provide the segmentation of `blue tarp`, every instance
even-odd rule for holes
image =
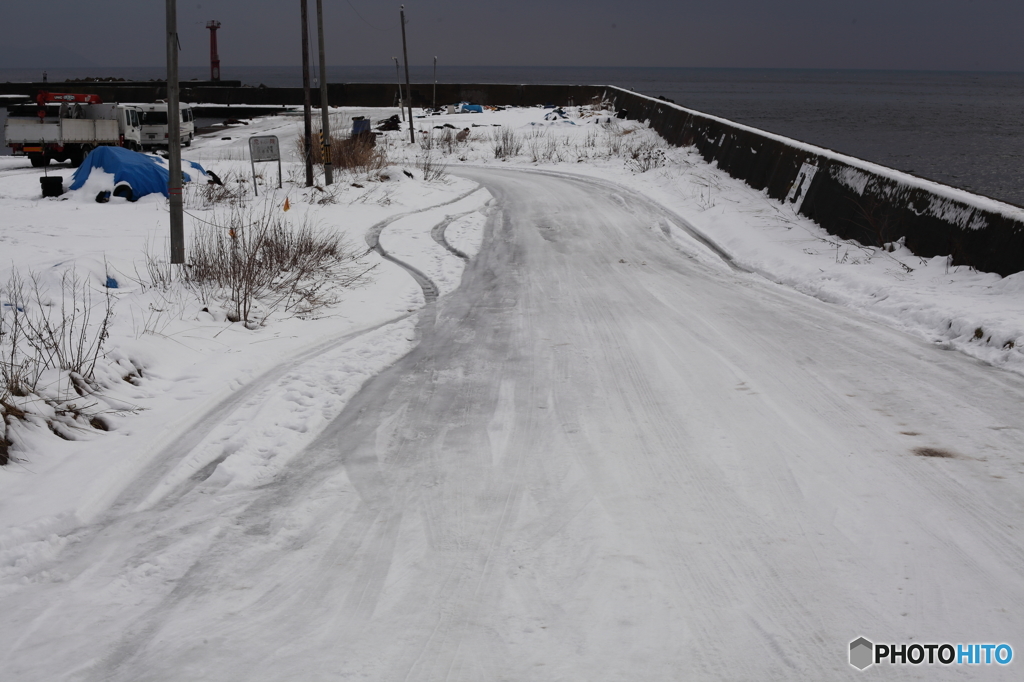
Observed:
[[[483,108],[481,105],[462,103],[460,107],[460,113],[483,113]]]
[[[168,187],[169,173],[167,168],[159,157],[132,151],[121,147],[101,146],[93,150],[74,173],[69,190],[80,189],[88,179],[94,167],[114,175],[114,185],[124,182],[131,186],[134,198],[157,193],[169,196]],[[183,160],[182,167],[186,182],[207,174],[200,164]]]

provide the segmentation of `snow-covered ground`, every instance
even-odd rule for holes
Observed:
[[[645,194],[678,215],[681,221],[706,237],[734,258],[736,263],[769,279],[828,302],[847,307],[944,347],[960,351],[991,364],[1024,374],[1024,272],[1006,278],[960,266],[950,266],[946,257],[918,258],[898,242],[887,249],[868,247],[830,235],[812,221],[798,214],[792,205],[773,200],[704,161],[693,149],[665,146],[654,132],[637,122],[617,120],[568,107],[564,118],[538,108],[438,117],[418,121],[418,130],[439,135],[436,125],[472,126],[468,144],[451,154],[433,153],[445,162],[545,168],[611,182]],[[496,125],[515,130],[523,145],[520,153],[509,159],[495,160],[493,136]],[[692,234],[677,230],[683,247],[692,249]],[[410,163],[424,154],[404,147]]]
[[[160,287],[147,270],[147,259],[166,263],[169,243],[167,200],[154,194],[131,204],[116,197],[106,204],[95,202],[97,191],[113,188],[112,178],[95,172],[86,186],[56,199],[40,198],[39,171],[22,158],[6,157],[0,160],[0,280],[5,285],[16,272],[28,283],[34,275],[47,302],[60,306],[61,277],[74,272],[90,291],[94,329],[101,316],[104,296],[112,296],[114,317],[96,372],[99,391],[84,397],[75,392],[65,372],[45,372],[34,396],[3,395],[7,404],[29,413],[26,420],[6,416],[12,462],[0,471],[0,575],[21,575],[34,564],[27,556],[48,556],[56,533],[89,521],[132,479],[188,436],[191,454],[178,467],[184,478],[231,451],[232,463],[218,469],[248,480],[271,476],[328,423],[364,381],[406,353],[414,345],[416,316],[424,303],[423,289],[400,267],[369,252],[359,258],[358,269],[371,269],[364,284],[340,292],[336,304],[305,314],[278,309],[255,330],[226,320],[231,307],[225,300],[204,302],[181,286]],[[423,259],[419,249],[432,243],[430,229],[453,213],[461,217],[454,227],[466,252],[475,253],[482,235],[482,214],[490,195],[472,183],[452,176],[429,182],[403,175],[401,161],[382,175],[341,172],[329,192],[305,189],[302,166],[296,160],[300,122],[294,116],[263,119],[199,140],[182,155],[217,173],[233,191],[249,183],[248,136],[279,135],[284,156],[284,189],[277,189],[277,164],[260,164],[256,171],[263,176],[258,198],[246,189],[250,213],[272,212],[294,225],[308,224],[340,234],[352,252],[366,253],[365,232],[374,225],[404,215],[388,229],[384,242],[405,254],[446,292],[456,287],[465,261],[435,252]],[[228,224],[233,209],[230,201],[206,201],[199,186],[186,189],[186,245],[191,245],[193,228],[209,223]],[[215,407],[228,423],[198,439],[194,430]],[[63,164],[46,169],[70,186],[73,170]],[[89,427],[91,419],[98,417],[109,432]],[[60,418],[67,408],[82,415]],[[392,113],[360,110],[364,114]]]
[[[40,199],[38,175],[24,159],[0,157],[0,283],[9,281],[15,270],[27,278],[33,273],[43,297],[56,303],[62,276],[73,269],[88,283],[94,305],[110,294],[114,303],[113,323],[96,371],[97,393],[83,396],[69,384],[67,374],[54,371],[45,374],[36,395],[4,397],[8,404],[27,413],[27,419],[7,418],[12,462],[0,470],[0,598],[12,606],[10,621],[0,612],[0,661],[16,662],[23,679],[31,679],[32,670],[21,647],[31,641],[38,651],[41,634],[14,628],[36,620],[27,616],[53,585],[103,585],[103,580],[62,564],[62,557],[91,532],[134,534],[132,514],[153,518],[191,494],[203,500],[186,504],[187,513],[215,515],[220,508],[230,516],[235,497],[273,487],[299,455],[315,445],[326,428],[342,429],[335,420],[367,381],[415,349],[421,322],[435,313],[426,303],[438,294],[445,301],[459,286],[467,261],[481,250],[488,218],[509,225],[512,217],[492,216],[492,196],[476,182],[493,181],[486,171],[509,170],[502,182],[515,186],[515,173],[523,174],[522,191],[536,191],[552,173],[574,176],[573,183],[557,186],[579,188],[576,206],[594,191],[609,201],[603,210],[637,218],[654,236],[667,237],[665,254],[618,244],[624,253],[656,256],[659,276],[674,282],[675,262],[698,264],[713,282],[708,291],[729,290],[724,278],[737,270],[744,276],[739,285],[763,287],[776,293],[759,294],[767,306],[787,304],[814,317],[790,348],[770,345],[750,353],[765,362],[742,368],[725,358],[760,340],[731,337],[713,326],[714,303],[690,301],[711,330],[706,334],[686,330],[684,310],[674,322],[679,338],[659,338],[660,331],[638,314],[634,341],[652,355],[634,359],[617,346],[601,345],[602,340],[621,339],[613,325],[614,311],[629,310],[628,301],[611,301],[608,311],[588,298],[594,327],[552,324],[548,332],[566,339],[543,339],[544,343],[570,346],[581,332],[595,335],[592,351],[566,349],[564,358],[550,368],[546,381],[556,381],[567,365],[586,376],[589,352],[621,361],[615,376],[630,393],[593,408],[608,429],[603,439],[578,426],[594,416],[580,413],[555,428],[563,450],[581,449],[588,441],[621,453],[658,451],[662,443],[638,426],[634,441],[611,427],[618,418],[628,423],[631,417],[612,408],[632,411],[630,398],[642,402],[640,416],[678,417],[678,409],[652,398],[662,382],[680,387],[667,378],[681,372],[678,365],[664,368],[666,378],[653,380],[646,364],[657,365],[663,351],[685,342],[703,347],[702,363],[722,362],[721,374],[735,379],[738,391],[779,393],[788,390],[784,370],[769,367],[772,354],[811,354],[816,343],[827,341],[841,347],[848,341],[841,334],[865,333],[877,344],[893,343],[883,361],[895,368],[902,353],[916,353],[914,344],[898,334],[880,334],[859,322],[865,317],[944,349],[960,351],[1008,373],[1024,374],[1024,273],[1005,278],[948,266],[944,258],[918,259],[898,244],[882,251],[835,239],[785,205],[771,200],[705,163],[690,150],[668,148],[643,124],[615,120],[600,112],[572,108],[561,114],[540,107],[416,119],[419,142],[410,145],[407,130],[388,133],[380,139],[395,165],[382,174],[340,174],[334,189],[305,189],[295,150],[301,121],[294,116],[270,117],[198,141],[183,156],[215,171],[236,189],[249,172],[246,142],[254,134],[279,134],[286,156],[284,189],[276,190],[276,167],[263,164],[259,198],[249,200],[260,211],[269,211],[297,225],[306,222],[343,235],[366,269],[372,267],[371,279],[358,288],[342,291],[334,303],[314,311],[264,310],[263,324],[246,326],[226,319],[229,310],[222,300],[201,300],[181,285],[160,286],[147,269],[147,254],[159,261],[166,254],[167,212],[164,199],[150,196],[132,204],[116,199],[105,205],[93,201],[99,184],[57,199]],[[827,535],[834,525],[850,524],[853,544],[865,542],[856,514],[872,515],[870,500],[883,476],[870,473],[844,488],[833,476],[851,477],[860,468],[843,463],[841,474],[810,457],[817,439],[845,457],[853,451],[850,428],[826,432],[821,424],[804,428],[787,420],[813,400],[794,390],[783,397],[792,403],[764,405],[748,414],[753,424],[762,424],[767,451],[781,456],[793,469],[792,478],[778,482],[779,489],[805,491],[789,500],[798,511],[786,515],[759,483],[777,475],[769,461],[752,464],[741,459],[755,439],[736,436],[725,427],[696,435],[706,476],[746,481],[748,488],[717,498],[711,489],[703,503],[725,518],[733,504],[765,512],[765,533],[773,516],[780,526],[800,525],[802,506],[820,502],[834,511],[832,519],[817,519],[785,538],[815,544],[801,533]],[[158,529],[162,539],[155,544],[171,546],[180,557],[166,564],[133,561],[135,556],[149,556],[145,537],[132,537],[108,555],[129,557],[126,571],[101,594],[60,596],[72,614],[90,612],[89,623],[98,616],[110,633],[129,632],[138,618],[159,603],[167,585],[181,581],[193,558],[208,550],[222,531],[196,520],[197,532],[189,532],[187,517],[180,529],[164,520],[138,528]],[[565,508],[554,511],[578,514],[580,535],[567,545],[584,557],[590,551],[587,539],[601,537],[601,571],[581,586],[580,599],[598,599],[596,593],[628,575],[629,592],[608,598],[607,608],[598,615],[608,623],[600,636],[609,652],[627,611],[639,623],[645,614],[627,595],[641,594],[662,622],[682,627],[669,613],[695,604],[656,602],[662,583],[644,583],[645,578],[685,582],[686,576],[658,572],[656,568],[615,552],[622,540],[588,504],[582,471],[601,464],[559,460],[550,466],[567,467]],[[535,437],[513,427],[520,417],[515,404],[525,402],[534,411],[554,407],[555,395],[517,393],[515,376],[467,376],[462,368],[431,369],[434,385],[479,381],[494,389],[497,405],[486,431],[496,468],[507,467],[518,447]],[[302,548],[304,524],[325,514],[323,505],[337,505],[353,488],[352,471],[319,482],[321,497],[291,506],[274,542]],[[399,410],[379,424],[365,425],[354,415],[346,422],[354,431],[373,430],[382,467],[391,473],[393,466],[385,457],[392,442],[414,442],[423,435],[399,430],[404,415]],[[687,504],[672,497],[671,485],[652,472],[610,465],[609,471],[590,471],[590,475],[610,486],[608,474],[645,481],[660,509],[682,512]],[[614,277],[636,282],[636,289],[646,291],[652,311],[677,305],[645,275],[647,262],[631,262],[632,255],[603,265],[619,267]],[[720,620],[736,630],[740,643],[745,633],[762,632],[755,646],[776,649],[786,622],[813,620],[821,614],[809,612],[784,622]],[[224,224],[232,211],[226,202],[210,204],[193,188],[186,199],[188,233],[209,223]],[[832,378],[810,388],[823,405],[814,408],[826,416],[849,410],[868,419],[868,410],[826,390],[840,382],[841,367]],[[1009,461],[1001,454],[992,458],[992,476],[1004,481],[992,498],[1012,504],[1019,487],[1020,461]],[[531,532],[548,537],[559,533],[557,515],[544,523],[545,505],[557,490],[533,489]],[[910,474],[914,489],[934,491],[936,505],[961,493],[937,471]],[[772,605],[791,610],[794,593],[774,601],[762,591],[775,585],[773,574],[757,589],[752,581],[742,597],[757,604],[758,614],[770,614]],[[408,575],[423,569],[422,549],[413,543],[411,555],[388,578],[394,594],[403,593]],[[1004,445],[985,429],[1012,429],[996,417],[986,422],[984,405],[976,405],[965,428],[983,430],[993,452]],[[112,653],[104,651],[63,670],[66,679],[90,679],[100,657],[110,665]],[[552,607],[546,617],[553,623],[585,610],[552,603],[557,585],[551,584],[550,593],[529,596]],[[577,395],[615,393],[615,382],[594,375],[595,386],[573,386],[574,410],[586,403]],[[688,535],[688,542],[700,544],[699,527],[672,528],[653,528],[652,537]],[[411,650],[398,652],[411,662],[406,671],[440,669],[441,657],[431,663]],[[511,327],[521,348],[507,356],[521,360],[530,344],[542,344],[525,328]],[[492,312],[517,303],[488,290],[482,309]],[[405,613],[425,627],[429,620],[410,603],[398,606],[386,600],[383,606]],[[753,551],[738,538],[734,547],[717,546],[715,556],[727,561],[731,555]],[[456,578],[450,585],[438,565],[436,576],[441,591],[472,592]],[[487,499],[513,499],[523,484],[512,482],[508,491],[496,484]],[[338,113],[339,122],[352,115],[369,115],[376,121],[395,112],[388,110],[351,110]],[[499,347],[512,342],[480,332],[465,342]],[[630,506],[610,488],[600,491],[605,509]],[[967,476],[972,493],[983,494],[990,482],[974,470]],[[696,401],[687,407],[710,425],[716,420],[714,411]],[[888,440],[865,435],[881,467]],[[630,646],[635,664],[658,655],[635,641]],[[815,308],[792,290],[823,300],[833,306],[819,316]],[[787,439],[769,430],[797,434],[798,454],[786,455]],[[523,642],[527,642],[548,625],[524,621]],[[865,608],[890,626],[897,622],[875,602]],[[552,566],[567,571],[570,559],[552,554],[541,557]],[[367,674],[400,668],[379,660],[362,668]],[[941,368],[968,385],[961,365],[946,362]],[[914,557],[882,552],[884,562],[913,564]],[[272,612],[295,617],[276,597],[268,597]],[[836,550],[850,566],[862,561],[851,548]],[[964,435],[951,424],[944,435],[965,447]],[[652,679],[670,679],[670,667],[651,667]],[[915,416],[935,428],[938,417],[923,409]],[[572,669],[560,677],[549,669],[537,679],[574,679]],[[739,309],[741,297],[724,296],[726,310]],[[540,300],[558,301],[557,291],[532,292]],[[552,244],[559,248],[561,225],[550,225]],[[530,610],[522,604],[498,603],[510,613]],[[432,529],[461,543],[458,529]],[[709,673],[713,662],[703,659],[691,671]],[[97,614],[108,595],[115,606],[109,614]],[[713,437],[722,439],[722,460],[714,457]],[[908,424],[901,439],[918,437],[916,424]],[[796,562],[823,559],[801,549]],[[718,361],[707,335],[724,345]],[[861,378],[851,375],[847,396],[852,397]],[[912,513],[914,504],[932,493],[906,500],[905,512]],[[891,396],[891,404],[878,405],[879,411],[896,411],[897,399]],[[460,142],[444,137],[468,129],[466,140]],[[673,482],[685,481],[690,474],[672,469]],[[684,628],[673,633],[682,639],[700,638]],[[479,637],[481,646],[494,646],[493,633]],[[292,571],[307,571],[298,551]],[[711,371],[700,378],[711,392],[714,375]],[[362,602],[349,595],[347,605],[360,612]],[[574,580],[567,572],[559,577],[567,591]],[[320,679],[325,672],[313,666],[307,679]],[[89,427],[89,418],[99,419],[107,431]],[[919,531],[940,534],[923,519]],[[477,272],[475,285],[487,285],[486,273]],[[460,425],[453,423],[451,440],[458,443]],[[937,607],[924,610],[937,618],[947,616]],[[583,296],[575,289],[567,279],[564,289],[571,295]],[[864,632],[828,633],[851,639]],[[969,576],[967,564],[956,568],[957,576]],[[903,473],[917,471],[914,464],[901,463]],[[767,568],[785,573],[791,569],[777,563]],[[556,204],[557,197],[544,197],[547,210]],[[999,553],[980,541],[977,551]],[[64,175],[70,185],[70,169],[49,169]],[[481,663],[478,672],[502,673]],[[979,622],[980,614],[964,614],[969,622]],[[366,576],[361,591],[379,578]],[[628,539],[639,547],[652,538]],[[863,379],[864,393],[874,389],[871,381]],[[371,634],[346,631],[354,640]],[[985,381],[996,385],[1000,380],[986,373]],[[903,376],[903,384],[917,386],[916,380]],[[522,569],[510,564],[501,567],[515,573]],[[797,669],[808,670],[808,661],[801,659]],[[546,486],[541,477],[532,479],[532,485]],[[438,481],[423,480],[421,486],[433,487]],[[599,276],[596,269],[576,278]],[[645,630],[642,637],[666,636]],[[345,506],[346,515],[364,513]],[[385,535],[393,542],[397,525]],[[333,540],[317,537],[317,543],[329,545]],[[631,507],[624,519],[641,512]],[[531,418],[541,426],[547,428],[542,417]],[[468,490],[475,482],[467,478],[463,484]],[[651,666],[670,665],[659,658]],[[529,469],[529,475],[536,478],[540,469]],[[562,216],[563,223],[574,224],[570,216]],[[851,323],[842,322],[848,308]],[[169,679],[165,671],[153,679]],[[82,553],[83,560],[100,554]],[[964,521],[964,533],[974,527]],[[372,679],[389,679],[383,672]]]

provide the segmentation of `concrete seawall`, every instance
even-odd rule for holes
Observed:
[[[800,213],[814,220],[831,234],[875,247],[904,238],[906,246],[920,257],[950,256],[952,265],[963,265],[1005,276],[1024,270],[1024,209],[847,156],[617,88],[609,87],[606,95],[631,119],[649,121],[652,128],[673,145],[695,147],[704,159],[756,189],[765,190],[770,197],[795,204]]]
[[[787,201],[832,234],[876,247],[903,238],[907,247],[920,257],[951,256],[951,264],[1007,275],[1024,270],[1024,209],[1008,204],[676,105],[615,87],[579,85],[437,84],[437,104],[466,101],[487,105],[580,105],[599,97],[611,100],[628,118],[645,121],[672,145],[695,147],[703,157],[736,178],[780,201]],[[236,83],[222,84],[182,82],[182,101],[227,105],[301,106],[303,98],[302,88],[239,87]],[[99,94],[105,101],[146,102],[166,98],[166,84],[156,81],[144,83],[0,83],[0,95],[33,95],[38,89]],[[336,106],[386,107],[396,105],[397,84],[347,83],[329,85],[329,101]],[[429,106],[433,100],[433,83],[411,85],[413,107]],[[312,91],[314,107],[319,105],[319,92]]]

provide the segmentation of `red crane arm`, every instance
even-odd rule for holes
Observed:
[[[36,102],[41,106],[49,103],[72,102],[90,104],[101,104],[102,100],[98,95],[90,94],[64,93],[52,93],[45,91],[40,91],[37,95]]]

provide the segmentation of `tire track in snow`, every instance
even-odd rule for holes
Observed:
[[[131,482],[124,487],[95,519],[68,529],[68,534],[75,536],[79,547],[87,543],[90,537],[101,542],[117,527],[126,522],[132,526],[134,522],[127,518],[141,511],[172,506],[209,478],[230,453],[225,453],[200,468],[184,481],[160,491],[160,486],[188,456],[239,410],[246,408],[248,402],[280,381],[306,362],[340,347],[358,338],[414,316],[416,312],[410,312],[382,322],[370,328],[355,331],[338,339],[333,339],[309,348],[289,361],[270,369],[246,385],[223,398],[204,414],[163,436],[164,445],[157,454],[130,477]],[[460,201],[481,189],[476,187],[453,199],[412,213],[423,212]],[[405,213],[375,226],[377,235],[388,224],[410,213]],[[37,169],[17,169],[18,174],[33,174]],[[73,550],[68,560],[75,562],[74,557],[81,554],[80,550]]]
[[[342,337],[319,344],[303,352],[291,360],[269,370],[253,381],[226,397],[183,431],[154,458],[154,463],[142,476],[141,485],[133,485],[113,506],[113,510],[141,511],[164,502],[165,498],[178,499],[207,478],[213,473],[211,465],[224,460],[227,454],[207,464],[182,485],[153,500],[155,489],[166,475],[183,459],[204,441],[217,427],[221,425],[249,399],[276,383],[300,366],[321,355],[344,345],[356,339],[413,316],[416,312],[410,312],[382,322],[369,328],[352,332]],[[141,488],[145,494],[137,492]]]
[[[478,211],[474,210],[465,212],[461,214],[446,216],[444,221],[434,226],[431,231],[432,238],[440,245],[454,255],[464,260],[468,261],[470,257],[460,250],[452,246],[447,240],[445,231],[453,222]]]
[[[677,225],[690,236],[715,254],[734,271],[752,273],[750,269],[737,263],[731,253],[701,231],[687,220],[659,202],[613,182],[566,172],[518,168],[503,169],[502,170],[547,176],[600,188],[603,192],[611,192],[614,199],[622,203],[625,210],[630,210],[627,199],[638,204],[645,205],[654,212],[669,218],[670,222]],[[465,168],[478,168],[489,172],[495,169],[485,166],[471,166],[466,163]],[[660,228],[668,235],[664,225]],[[458,174],[456,170],[452,174]]]
[[[427,275],[417,268],[389,254],[380,243],[381,233],[390,225],[404,218],[456,203],[481,190],[479,186],[449,201],[429,207],[392,216],[370,227],[367,231],[365,237],[366,242],[370,249],[377,252],[380,256],[406,270],[416,281],[422,289],[427,305],[434,304],[439,296],[439,288]]]
[[[31,168],[16,168],[0,170],[0,178],[7,178],[22,175],[27,175],[41,172],[42,168],[29,167]],[[52,169],[53,170],[64,170],[60,168]]]
[[[120,508],[141,506],[150,498],[156,486],[177,463],[191,452],[249,398],[281,379],[297,367],[318,356],[341,346],[363,335],[372,333],[386,326],[406,319],[416,313],[412,312],[392,318],[370,328],[353,332],[338,339],[334,339],[310,348],[286,363],[277,366],[225,398],[189,427],[183,430],[178,438],[163,449],[155,459],[156,465],[144,473],[146,496],[138,497],[121,499],[114,506]],[[380,233],[389,225],[407,216],[432,210],[458,202],[481,190],[479,186],[450,200],[430,207],[393,216],[372,226],[366,233],[366,240],[369,246],[387,259],[410,271],[424,289],[424,294],[428,303],[437,300],[437,287],[426,275],[387,254],[379,244]],[[210,476],[216,467],[225,457],[221,457],[217,461],[209,463],[189,480],[187,486],[181,486],[171,493],[176,500]],[[433,291],[432,299],[428,294],[428,289]]]

